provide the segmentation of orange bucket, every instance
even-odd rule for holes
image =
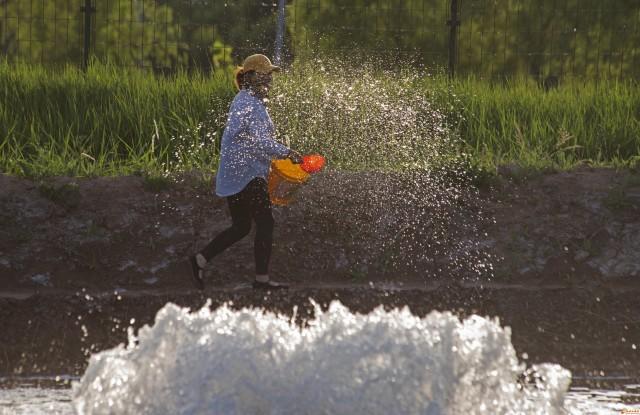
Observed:
[[[299,164],[295,164],[289,159],[281,159],[272,161],[270,174],[268,184],[268,188],[271,201],[274,205],[285,206],[290,203],[294,195],[310,177],[309,173],[305,172]]]

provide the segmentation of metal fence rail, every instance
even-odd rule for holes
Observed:
[[[505,77],[523,74],[543,79],[580,78],[639,78],[640,18],[640,0],[264,0],[0,0],[0,54],[9,60],[48,64],[72,64],[83,66],[93,59],[169,73],[178,69],[214,71],[239,62],[243,56],[258,51],[274,56],[276,43],[283,46],[282,54],[284,62],[316,55],[383,56],[387,62],[403,62],[446,70],[451,74],[474,74],[484,77]],[[284,22],[278,19],[278,11],[283,11]]]

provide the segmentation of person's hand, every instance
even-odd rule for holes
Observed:
[[[303,158],[301,154],[300,154],[294,150],[290,150],[290,151],[287,156],[294,164],[300,164],[303,162]]]

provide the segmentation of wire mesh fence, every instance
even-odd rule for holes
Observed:
[[[56,65],[65,64],[84,65],[91,59],[170,73],[179,69],[209,71],[224,69],[240,62],[245,55],[258,52],[274,55],[278,33],[278,12],[284,10],[283,62],[318,56],[342,56],[355,61],[379,56],[386,64],[420,65],[457,74],[471,74],[489,78],[526,75],[549,80],[571,77],[588,78],[639,78],[640,0],[630,0],[262,0],[0,0],[0,55],[10,60]]]

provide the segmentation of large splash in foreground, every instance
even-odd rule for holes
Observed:
[[[86,372],[73,391],[75,409],[81,414],[347,414],[562,414],[562,402],[570,381],[570,373],[557,365],[546,364],[535,367],[537,381],[529,382],[523,378],[524,365],[519,363],[510,340],[510,329],[500,327],[497,321],[474,316],[461,321],[450,313],[433,312],[423,318],[412,315],[407,309],[387,311],[379,308],[366,315],[354,314],[336,301],[325,313],[316,307],[316,317],[302,329],[287,318],[254,309],[235,311],[225,306],[211,311],[207,305],[196,313],[169,303],[159,311],[154,325],[143,327],[135,338],[131,333],[129,343],[92,356]]]

